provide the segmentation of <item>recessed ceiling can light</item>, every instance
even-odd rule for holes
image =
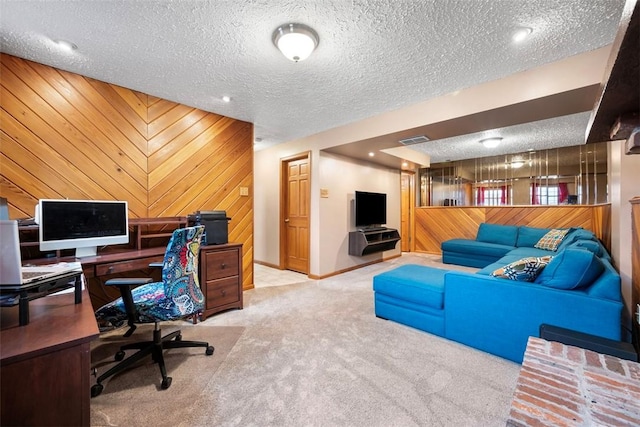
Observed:
[[[374,152],[370,152],[367,154],[371,157],[374,157],[375,155],[375,153]]]
[[[528,37],[532,32],[532,28],[527,27],[523,27],[516,30],[512,37],[512,40],[517,43],[522,41]]]
[[[479,141],[481,143],[487,148],[493,148],[497,147],[500,143],[502,139],[501,137],[492,137],[490,138],[486,138]]]
[[[55,40],[55,43],[63,50],[67,52],[71,52],[77,49],[78,48],[75,44],[65,40]]]
[[[229,102],[231,101],[231,97],[227,96],[223,96],[222,99],[223,101],[228,103]]]

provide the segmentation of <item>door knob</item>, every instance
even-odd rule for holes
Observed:
[[[283,221],[286,223],[288,223],[289,222],[289,218],[288,218]]]

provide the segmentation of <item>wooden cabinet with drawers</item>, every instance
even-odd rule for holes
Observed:
[[[201,320],[205,320],[210,315],[233,308],[243,309],[242,270],[242,244],[238,243],[227,243],[229,244],[201,246],[199,264],[200,272],[200,285],[205,298],[205,308],[201,316]]]

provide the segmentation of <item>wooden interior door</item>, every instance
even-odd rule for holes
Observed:
[[[412,249],[411,245],[413,232],[413,223],[412,219],[413,215],[413,208],[415,204],[415,197],[414,184],[415,174],[403,171],[401,174],[401,228],[400,232],[401,240],[401,251],[406,252],[410,252]]]
[[[284,177],[283,183],[284,195],[283,223],[284,237],[281,246],[283,250],[282,257],[284,261],[284,268],[302,273],[308,274],[309,266],[309,243],[310,177],[310,163],[308,154],[301,158],[297,158],[284,161],[283,165]]]

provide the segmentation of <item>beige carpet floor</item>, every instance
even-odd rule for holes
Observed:
[[[104,390],[99,396],[91,399],[91,426],[162,426],[177,425],[185,408],[190,407],[207,385],[216,371],[224,361],[245,329],[239,326],[193,326],[186,322],[167,322],[162,325],[163,336],[180,328],[184,340],[206,341],[215,348],[214,354],[206,357],[204,348],[172,349],[166,350],[164,356],[168,374],[173,380],[169,390],[160,390],[161,376],[158,366],[152,362],[150,356],[137,365],[103,382]],[[122,344],[134,341],[143,341],[151,338],[154,325],[140,325],[131,337],[123,339],[122,334],[128,329],[122,328],[101,335],[100,339],[93,342],[91,351],[92,365],[100,375],[115,364],[114,356]]]
[[[102,395],[92,400],[92,425],[147,426],[504,426],[520,365],[406,326],[376,318],[373,309],[372,277],[378,273],[408,262],[443,267],[436,257],[406,255],[393,260],[373,265],[319,281],[306,280],[290,285],[260,287],[244,293],[245,308],[216,315],[186,330],[208,338],[216,347],[216,353],[210,358],[200,354],[176,355],[183,351],[174,350],[167,362],[174,383],[169,390],[158,390],[159,378],[156,366],[129,371],[107,383]]]

